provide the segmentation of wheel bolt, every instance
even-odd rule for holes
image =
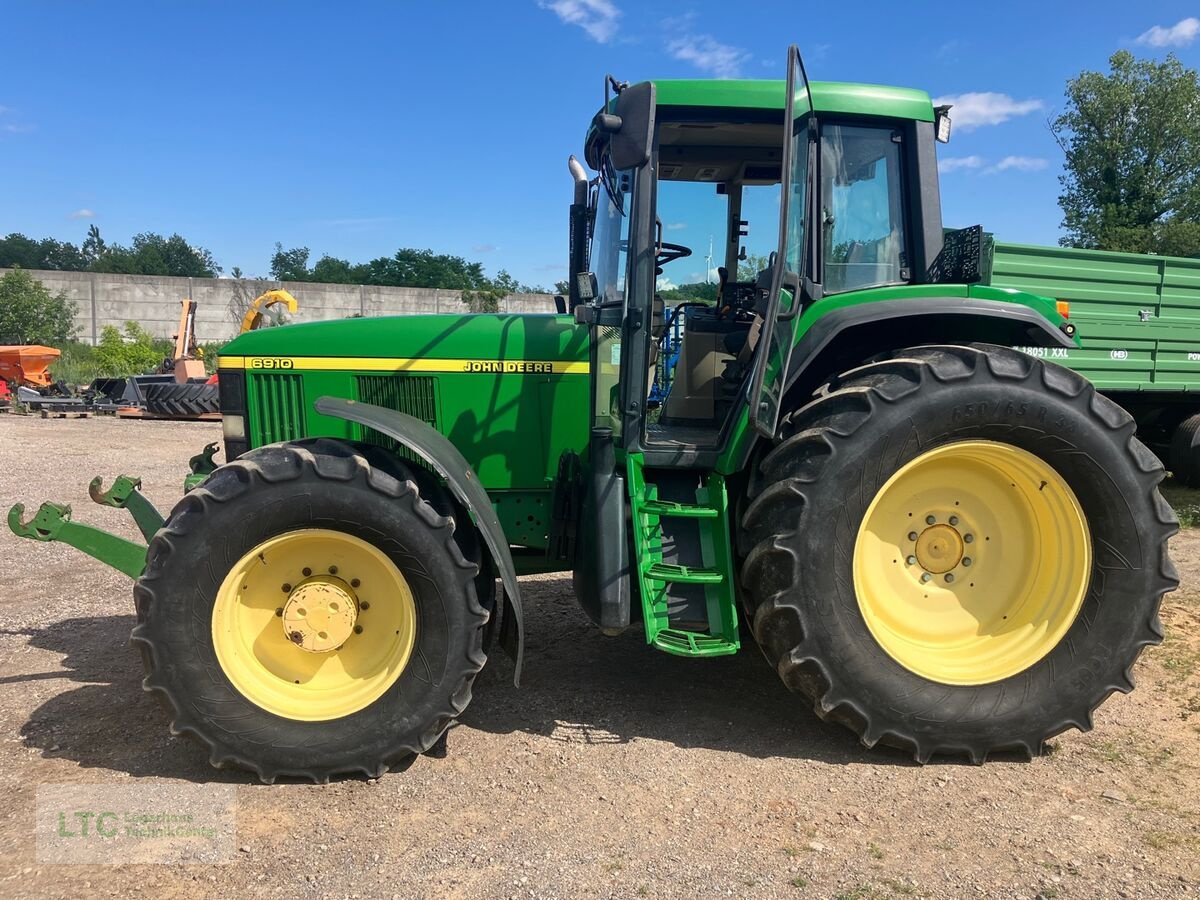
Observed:
[[[932,515],[928,515],[925,520],[928,525],[934,525],[936,522],[936,518]]]
[[[360,608],[363,612],[370,608],[370,603],[367,601],[362,601],[360,604]]]
[[[917,561],[915,556],[909,555],[906,559],[906,563],[909,565],[915,565]]]
[[[972,543],[974,539],[973,534],[966,534],[963,538],[965,543]]]
[[[363,627],[360,625],[355,625],[354,630],[355,634],[361,634],[363,631]]]
[[[328,569],[329,574],[333,575],[337,575],[338,570],[337,566],[330,566]]]
[[[355,578],[356,579],[352,579],[350,583],[352,588],[358,588],[361,583],[359,579]]]
[[[918,539],[918,535],[915,531],[913,532],[909,532],[908,536],[908,540],[914,542]]]
[[[283,608],[277,608],[274,614],[278,617],[282,617],[284,612]]]
[[[292,587],[289,583],[284,583],[281,588],[284,593],[290,593]]]
[[[957,516],[951,516],[949,519],[949,523],[951,526],[955,526],[958,524],[959,520]]]
[[[928,582],[932,579],[932,575],[927,572],[922,574],[921,579],[922,582]]]
[[[964,557],[962,560],[962,565],[965,567],[969,567],[972,563],[972,559],[969,557]]]
[[[954,580],[954,574],[946,574],[945,579],[946,583],[952,583]]]
[[[311,568],[305,567],[302,571],[303,576],[308,577],[312,575],[312,571]]]

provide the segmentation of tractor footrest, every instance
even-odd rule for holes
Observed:
[[[661,563],[656,563],[646,568],[645,577],[650,580],[667,583],[719,584],[724,581],[724,576],[720,571],[713,569]]]
[[[690,505],[671,501],[651,500],[643,503],[641,509],[645,513],[657,516],[664,516],[694,518],[717,518],[719,514],[715,508],[702,506]]]
[[[729,641],[719,637],[672,628],[667,628],[658,632],[653,641],[656,648],[675,655],[694,657],[707,657],[729,655],[736,653],[740,647],[737,641]]]

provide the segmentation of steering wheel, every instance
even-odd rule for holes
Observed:
[[[656,274],[662,274],[662,267],[669,263],[692,255],[692,250],[685,246],[671,243],[661,242],[658,245],[658,252],[655,259],[656,265]]]

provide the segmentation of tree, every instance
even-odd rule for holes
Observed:
[[[1066,158],[1060,200],[1067,235],[1061,240],[1062,245],[1101,249],[1200,255],[1200,83],[1195,70],[1184,68],[1172,53],[1162,62],[1137,59],[1126,50],[1112,55],[1109,74],[1085,71],[1067,83],[1067,107],[1049,125]]]
[[[76,330],[73,318],[78,307],[63,294],[51,295],[44,285],[22,270],[18,268],[0,277],[0,344],[32,344],[59,345],[71,340]]]
[[[106,243],[101,236],[97,225],[93,223],[89,227],[87,236],[81,248],[81,255],[87,267],[92,267],[103,256],[107,249]]]
[[[270,263],[270,270],[272,278],[279,281],[310,281],[308,266],[309,248],[303,247],[284,250],[281,243],[277,242]]]

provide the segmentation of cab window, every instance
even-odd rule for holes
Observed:
[[[824,292],[837,293],[908,281],[904,198],[899,134],[894,128],[841,125],[826,125],[822,130],[822,214],[824,234]]]

